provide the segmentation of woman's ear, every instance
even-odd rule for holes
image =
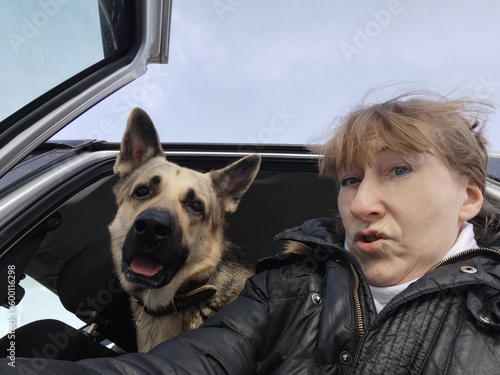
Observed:
[[[470,220],[476,216],[479,212],[482,206],[483,202],[483,194],[482,189],[479,183],[475,180],[471,178],[468,183],[466,192],[467,196],[464,202],[460,211],[459,220],[464,221]]]

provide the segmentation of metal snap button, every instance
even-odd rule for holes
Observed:
[[[483,323],[487,324],[491,323],[491,320],[487,317],[482,315],[481,314],[478,318],[479,321]]]
[[[313,303],[317,305],[321,303],[321,298],[320,294],[316,293],[315,293],[313,294],[312,294],[311,298]]]
[[[477,269],[471,266],[463,266],[460,268],[461,272],[466,273],[472,274],[477,273]]]
[[[352,356],[349,352],[345,351],[343,351],[340,355],[340,359],[343,364],[350,364],[352,361]]]

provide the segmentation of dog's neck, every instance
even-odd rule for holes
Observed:
[[[200,282],[190,281],[182,286],[171,301],[167,306],[152,310],[147,305],[147,300],[145,302],[134,294],[133,296],[134,300],[143,310],[146,314],[154,316],[163,316],[182,311],[190,307],[198,304],[212,297],[217,291],[215,286]]]

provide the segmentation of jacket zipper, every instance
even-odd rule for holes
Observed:
[[[484,251],[491,252],[498,254],[500,254],[500,251],[494,249],[482,247],[478,247],[476,248],[470,249],[451,256],[447,258],[443,259],[432,266],[425,274],[427,274],[433,271],[439,267],[450,261],[451,261],[460,257],[466,255],[476,252]]]
[[[361,305],[358,293],[360,284],[359,277],[353,265],[349,261],[349,265],[354,277],[355,282],[354,299],[356,310],[357,319],[359,334],[360,332],[360,336],[362,336],[364,332],[364,326]]]
[[[359,297],[359,287],[360,283],[359,276],[356,271],[352,263],[348,263],[353,274],[355,282],[354,299],[356,311],[359,334],[362,336],[364,332],[364,323],[362,313],[361,305]],[[442,260],[438,262],[429,269],[426,273],[427,274],[433,271],[446,263],[465,255],[471,254],[475,252],[479,252],[483,251],[495,253],[500,255],[500,251],[494,249],[482,247],[478,247],[476,248],[470,249],[451,256]]]

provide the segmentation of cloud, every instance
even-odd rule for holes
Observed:
[[[500,3],[491,0],[481,1],[384,0],[367,2],[335,2],[328,0],[249,1],[231,2],[232,8],[221,18],[215,9],[212,1],[196,0],[186,2],[173,2],[169,64],[160,68],[169,74],[159,82],[162,92],[155,98],[163,100],[163,105],[152,108],[155,118],[165,122],[169,140],[221,142],[241,141],[267,127],[274,109],[286,107],[296,116],[287,131],[276,135],[272,140],[278,142],[303,143],[315,132],[355,103],[369,88],[390,82],[425,81],[446,91],[462,86],[465,92],[475,94],[500,102],[500,72],[497,62],[500,56],[500,44],[491,42],[500,32],[500,23],[495,19],[500,12]],[[340,47],[344,41],[360,49],[347,61]],[[358,32],[367,34],[366,46],[355,46]],[[494,149],[500,149],[500,135],[492,131]],[[500,121],[495,117],[492,122],[492,129]]]

